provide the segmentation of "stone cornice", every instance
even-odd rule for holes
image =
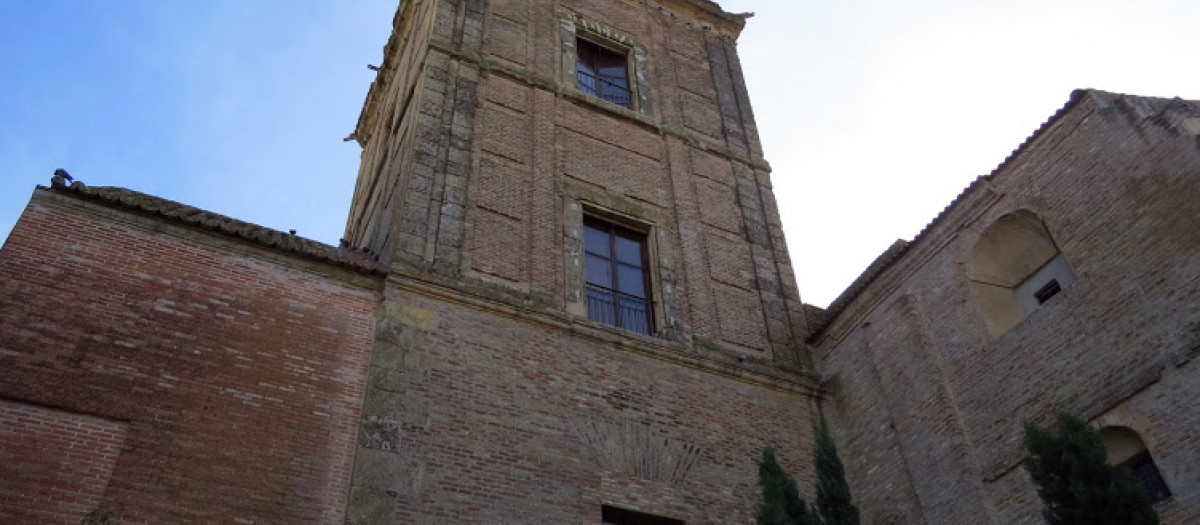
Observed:
[[[732,14],[724,11],[717,3],[707,0],[661,0],[654,2],[644,0],[641,2],[649,8],[657,8],[663,11],[669,11],[672,15],[689,17],[699,23],[696,28],[706,30],[716,30],[726,34],[735,39],[739,36],[750,14]]]
[[[711,374],[775,390],[816,398],[825,398],[830,393],[820,383],[817,373],[781,369],[769,363],[753,361],[739,362],[736,353],[703,349],[693,342],[660,339],[636,334],[589,320],[571,316],[540,305],[541,301],[528,301],[520,304],[517,297],[505,298],[491,297],[473,291],[464,283],[445,280],[419,272],[397,271],[387,278],[387,287],[436,300],[511,318],[561,332],[621,351],[637,354]]]
[[[429,0],[402,0],[393,18],[393,28],[383,49],[382,61],[375,77],[370,84],[352,136],[359,143],[360,147],[365,147],[367,138],[373,127],[373,119],[377,112],[377,107],[386,92],[386,87],[396,68],[396,61],[400,58],[401,35],[412,30],[412,12],[421,4]]]

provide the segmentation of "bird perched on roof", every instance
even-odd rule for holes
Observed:
[[[55,170],[54,177],[63,179],[66,181],[70,182],[74,180],[73,177],[65,170],[60,168]]]

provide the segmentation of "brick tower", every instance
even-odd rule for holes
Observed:
[[[806,473],[811,416],[817,392],[803,342],[809,331],[793,276],[734,43],[745,19],[704,0],[492,0],[406,0],[400,6],[377,78],[370,88],[355,134],[364,152],[345,237],[350,244],[370,249],[394,269],[386,286],[364,405],[348,517],[355,522],[592,522],[636,519],[747,522],[758,496],[754,462],[763,446],[774,445],[792,471]]]

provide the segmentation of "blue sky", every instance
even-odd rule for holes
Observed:
[[[1193,0],[1007,0],[999,3],[940,0],[724,0],[721,4],[730,12],[753,11],[738,46],[804,301],[825,306],[896,238],[911,238],[975,177],[990,171],[1081,86],[1145,95],[1200,99],[1200,73],[1195,56],[1200,47],[1200,3]],[[341,236],[358,165],[359,146],[340,140],[352,131],[373,73],[365,65],[379,63],[397,3],[393,0],[0,0],[0,239],[6,236],[37,184],[47,184],[55,168],[63,167],[87,184],[124,186],[332,244]]]
[[[365,65],[378,62],[391,25],[394,4],[388,1],[144,0],[81,1],[8,0],[0,4],[0,51],[6,55],[0,88],[0,236],[6,236],[36,184],[47,184],[54,169],[61,167],[90,185],[117,185],[179,201],[279,229],[296,229],[303,235],[335,244],[341,235],[360,152],[358,144],[340,140],[353,130],[365,92],[374,75]]]

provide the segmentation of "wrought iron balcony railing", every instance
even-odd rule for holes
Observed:
[[[654,335],[651,320],[650,307],[652,302],[646,299],[626,294],[610,289],[588,284],[587,289],[587,297],[588,317],[593,320],[645,335]]]
[[[630,90],[623,85],[615,83],[611,80],[626,80],[618,77],[597,76],[581,69],[578,73],[578,85],[580,90],[586,93],[594,95],[613,103],[627,108],[631,108]]]

